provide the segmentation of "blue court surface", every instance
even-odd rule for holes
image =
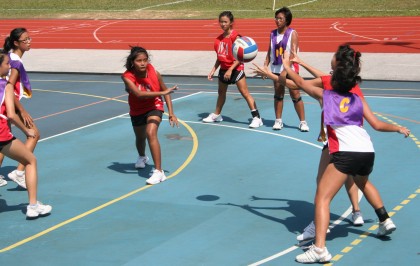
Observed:
[[[171,128],[165,115],[159,131],[164,169],[169,180],[154,186],[144,184],[153,168],[153,161],[143,170],[134,170],[136,154],[132,129],[128,114],[127,96],[119,75],[91,75],[31,73],[34,95],[32,99],[23,101],[41,131],[41,139],[35,151],[39,167],[39,200],[53,206],[52,215],[34,220],[26,220],[27,193],[10,180],[7,186],[0,188],[0,265],[297,265],[293,258],[302,252],[295,238],[313,218],[315,178],[322,145],[316,141],[319,129],[320,107],[311,97],[303,96],[310,133],[301,133],[297,127],[299,122],[290,97],[286,95],[283,119],[285,126],[281,131],[272,131],[274,119],[272,82],[249,78],[248,84],[264,120],[264,126],[257,129],[248,129],[251,116],[245,101],[232,85],[223,112],[224,122],[204,125],[200,120],[214,110],[217,94],[217,83],[202,77],[163,77],[169,87],[177,83],[181,89],[173,95],[174,110],[181,122],[179,128]],[[360,204],[366,223],[359,228],[350,223],[350,204],[344,188],[339,192],[331,205],[331,232],[327,237],[327,246],[333,257],[332,265],[420,265],[420,231],[418,227],[420,203],[419,159],[420,155],[420,83],[364,81],[362,88],[372,109],[380,119],[409,127],[413,134],[405,140],[401,134],[376,132],[366,125],[376,148],[375,169],[371,176],[398,228],[389,238],[376,238],[377,217],[362,195]],[[0,171],[5,176],[16,167],[16,163],[6,158]],[[23,136],[14,128],[18,137]]]

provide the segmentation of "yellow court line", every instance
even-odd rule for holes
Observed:
[[[57,91],[53,90],[35,89],[31,89],[35,91],[46,92],[52,92],[64,94],[68,94],[82,96],[86,96],[96,98],[111,100],[119,102],[127,103],[127,101],[123,100],[119,100],[114,97],[109,97],[101,96],[97,95],[80,93],[75,92]],[[121,96],[117,96],[117,97],[121,97],[126,95],[119,95]]]
[[[96,212],[102,209],[120,201],[129,197],[139,192],[152,187],[152,185],[147,185],[142,187],[128,193],[122,196],[107,202],[99,206],[67,220],[49,228],[29,237],[15,243],[4,248],[0,250],[0,253],[6,252],[38,238],[47,234],[64,226],[80,219]],[[179,174],[192,160],[195,156],[197,152],[198,148],[198,139],[196,134],[192,128],[185,122],[181,120],[178,121],[185,126],[190,133],[193,139],[193,146],[191,152],[187,158],[181,166],[169,176],[167,178],[171,178]],[[166,112],[165,115],[169,115]]]

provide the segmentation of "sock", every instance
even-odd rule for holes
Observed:
[[[26,171],[22,171],[16,170],[16,174],[20,176],[23,176],[25,172]]]
[[[260,118],[260,115],[258,109],[253,109],[255,110],[251,110],[251,113],[253,118],[256,117]]]
[[[282,118],[278,118],[278,120],[276,117],[276,121],[280,122],[281,124],[282,122]]]
[[[375,213],[376,213],[378,217],[380,222],[382,222],[389,218],[389,216],[387,212],[384,207],[382,207],[377,209],[376,208]]]

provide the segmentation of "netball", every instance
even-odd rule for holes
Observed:
[[[249,62],[251,61],[257,56],[258,52],[258,47],[256,43],[253,39],[249,37],[244,36],[235,40],[235,41],[232,48],[235,59],[241,62]]]

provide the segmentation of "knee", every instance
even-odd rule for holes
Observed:
[[[293,103],[295,104],[299,103],[302,99],[300,96],[296,98],[292,98]]]
[[[274,100],[277,102],[283,101],[284,97],[280,95],[276,95],[278,94],[274,95]]]

